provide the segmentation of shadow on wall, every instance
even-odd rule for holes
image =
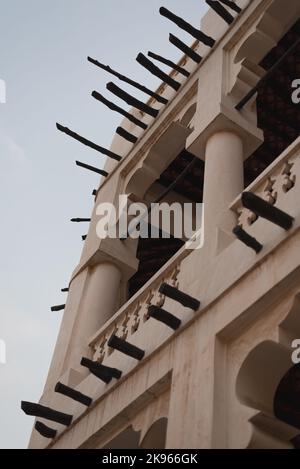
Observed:
[[[122,432],[115,438],[102,449],[136,449],[140,448],[147,449],[165,449],[167,426],[167,418],[161,418],[154,423],[150,428],[146,434],[142,442],[140,444],[140,438],[141,432],[132,430],[134,429],[131,426]]]

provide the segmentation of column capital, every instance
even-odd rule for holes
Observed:
[[[256,125],[241,113],[236,110],[224,99],[224,102],[219,105],[219,109],[209,123],[199,122],[192,134],[187,138],[187,150],[199,158],[205,161],[206,145],[209,139],[215,134],[222,132],[222,131],[231,132],[239,136],[243,142],[243,156],[245,161],[264,141],[263,131],[259,129]]]
[[[136,248],[137,240],[128,238],[125,242],[118,239],[107,238],[101,240],[99,247],[95,253],[83,264],[80,264],[72,274],[71,283],[77,275],[84,270],[89,267],[104,263],[110,263],[118,267],[122,275],[123,282],[129,280],[137,271],[139,262],[136,256]]]

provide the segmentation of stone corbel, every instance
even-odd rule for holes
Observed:
[[[230,88],[228,94],[231,97],[234,104],[238,103],[251,89],[255,87],[260,80],[265,74],[265,70],[263,68],[249,60],[250,59],[244,58],[239,64],[239,70],[236,75],[235,80],[233,84]],[[256,96],[255,94],[247,104],[247,109],[249,109],[252,115],[256,112]],[[255,123],[257,122],[256,115],[252,121]]]
[[[254,63],[259,63],[262,59],[276,44],[282,33],[282,27],[278,20],[274,18],[268,13],[264,12],[244,37],[242,44],[239,47],[233,58],[233,63],[238,63],[245,58],[249,59]]]
[[[235,51],[234,59],[234,63],[238,63],[246,57],[254,63],[259,63],[265,56],[278,42],[281,38],[296,21],[298,19],[300,11],[300,5],[298,0],[289,0],[288,5],[286,0],[273,0],[264,10],[253,24],[246,35],[244,36],[241,44],[239,44]],[[264,7],[263,2],[262,3],[262,7]]]
[[[186,139],[191,132],[191,130],[178,122],[173,122],[166,131],[154,145],[145,157],[133,171],[127,176],[125,184],[125,193],[138,197],[141,201],[144,197],[144,195],[152,184],[159,178],[161,174],[181,151],[185,148]]]
[[[131,199],[141,201],[143,200],[145,192],[153,183],[155,181],[160,178],[160,173],[158,169],[152,167],[146,160],[135,172],[129,182],[127,186],[126,191],[131,194]]]

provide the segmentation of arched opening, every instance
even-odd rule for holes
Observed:
[[[140,434],[140,432],[137,432],[132,429],[132,427],[128,427],[127,429],[122,432],[102,448],[105,449],[137,449],[139,444]]]
[[[263,412],[269,415],[273,415],[273,401],[276,390],[282,378],[290,367],[291,363],[291,354],[289,348],[271,341],[265,341],[260,344],[251,351],[246,358],[243,363],[238,374],[236,382],[236,394],[240,402],[245,405]]]
[[[141,444],[140,443],[140,448],[147,449],[164,449],[166,444],[167,425],[168,421],[167,418],[161,418],[152,425],[145,436]]]
[[[299,429],[299,435],[293,441],[295,448],[300,449],[300,363],[290,368],[286,374],[284,375],[277,388],[274,399],[274,415],[280,420]]]
[[[257,346],[248,354],[241,367],[236,380],[236,394],[240,402],[248,407],[255,409],[260,413],[250,421],[255,424],[256,420],[263,422],[265,417],[270,422],[275,419],[285,423],[291,427],[295,427],[295,432],[289,430],[288,436],[286,441],[291,441],[296,448],[300,448],[300,431],[298,437],[294,438],[297,433],[297,427],[300,430],[300,365],[291,366],[291,351],[287,346],[270,341],[265,341]],[[274,435],[271,425],[267,424],[266,428],[261,434],[266,440],[278,437],[278,433]],[[261,423],[254,431],[260,433]]]

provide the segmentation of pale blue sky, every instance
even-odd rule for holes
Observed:
[[[0,104],[0,186],[1,244],[0,295],[0,339],[5,339],[7,346],[7,365],[0,365],[0,448],[23,448],[27,446],[33,420],[20,411],[20,399],[37,401],[42,392],[60,323],[62,313],[51,313],[50,305],[65,303],[65,296],[59,290],[67,285],[70,275],[78,262],[82,246],[81,235],[86,233],[87,226],[70,224],[71,217],[89,217],[93,205],[92,190],[98,186],[98,176],[75,167],[75,159],[103,168],[104,162],[100,155],[56,131],[55,122],[60,122],[103,146],[109,146],[120,117],[92,99],[89,94],[95,89],[106,94],[105,85],[110,79],[109,75],[85,61],[88,54],[154,89],[160,82],[134,61],[137,53],[151,50],[174,60],[179,60],[181,53],[168,42],[168,33],[172,32],[190,44],[194,40],[160,15],[158,11],[160,6],[165,6],[197,26],[206,8],[204,0],[108,0],[0,0],[0,79],[5,79],[7,86],[7,104]],[[147,97],[122,83],[123,88],[144,99]]]

